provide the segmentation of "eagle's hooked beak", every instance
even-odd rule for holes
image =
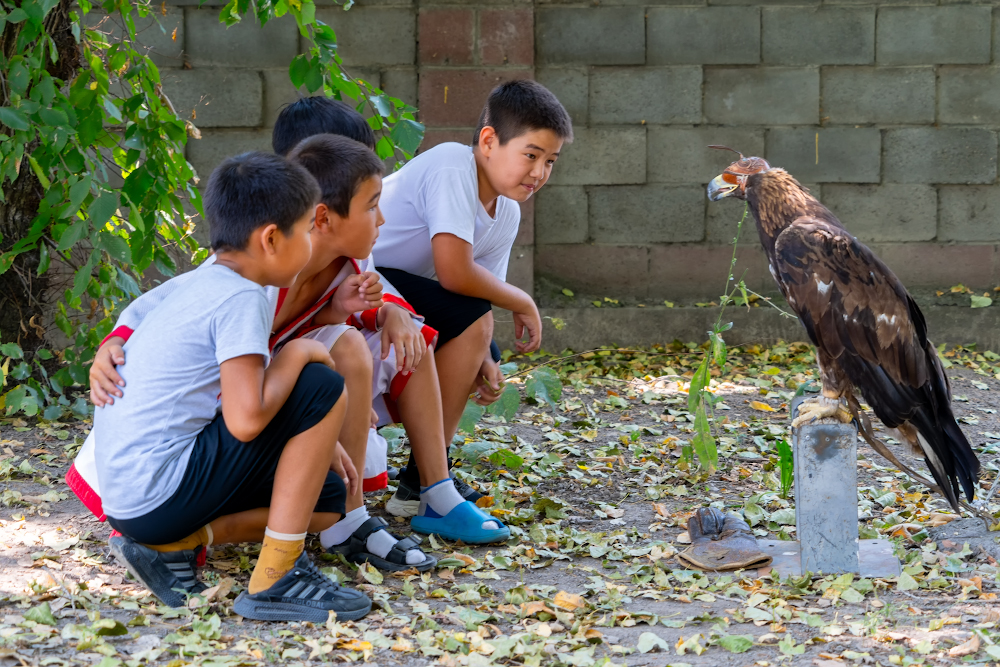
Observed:
[[[718,201],[733,194],[741,189],[741,184],[735,175],[727,173],[723,173],[714,178],[709,184],[707,190],[708,198],[713,201]]]

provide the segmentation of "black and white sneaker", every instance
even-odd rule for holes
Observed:
[[[161,600],[165,604],[171,607],[184,607],[189,596],[205,591],[206,586],[197,580],[196,571],[198,553],[204,548],[199,546],[196,550],[184,550],[172,552],[158,552],[140,544],[125,536],[120,535],[109,538],[109,543],[112,553],[126,568],[132,576]]]
[[[342,587],[322,573],[303,552],[296,561],[294,567],[268,589],[251,595],[247,592],[241,593],[233,605],[234,612],[248,619],[266,621],[308,621],[316,623],[324,622],[328,619],[330,611],[334,611],[338,621],[356,620],[365,616],[372,608],[372,601],[361,591]]]
[[[481,493],[473,487],[457,477],[454,471],[449,471],[458,492],[465,500],[470,501],[474,504],[481,498],[485,495]]]

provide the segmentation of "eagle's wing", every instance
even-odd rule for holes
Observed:
[[[775,247],[774,272],[784,294],[821,353],[834,360],[853,386],[858,388],[877,416],[890,428],[910,423],[921,436],[919,445],[937,482],[953,502],[951,491],[957,494],[956,473],[971,501],[973,478],[978,473],[979,463],[951,413],[949,386],[932,345],[928,341],[923,314],[895,275],[875,254],[838,225],[812,216],[799,217],[779,235]]]

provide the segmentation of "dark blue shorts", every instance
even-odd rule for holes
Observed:
[[[491,303],[485,299],[458,294],[446,289],[436,280],[419,276],[397,269],[377,267],[377,269],[414,309],[419,315],[423,316],[427,325],[438,331],[438,341],[435,349],[441,349],[446,343],[462,334],[466,329],[491,310]],[[491,355],[498,364],[501,359],[500,351],[496,343],[491,341]]]
[[[121,533],[143,544],[168,544],[186,537],[217,518],[257,508],[269,507],[276,468],[285,445],[290,439],[318,424],[331,410],[343,392],[343,377],[323,364],[312,363],[305,366],[285,404],[258,437],[249,442],[241,442],[231,435],[220,413],[199,435],[179,488],[166,502],[143,516],[124,520],[108,517],[108,523]],[[344,514],[346,491],[342,478],[330,471],[315,506],[315,512]]]

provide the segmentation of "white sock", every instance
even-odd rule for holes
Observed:
[[[326,549],[346,542],[357,529],[366,521],[371,518],[366,507],[362,506],[349,512],[339,521],[319,534],[321,545]],[[383,558],[385,558],[398,541],[386,530],[377,530],[366,539],[366,546],[369,552]],[[420,549],[411,549],[406,552],[406,564],[414,565],[425,561],[425,556]]]
[[[441,517],[445,516],[458,505],[466,501],[458,492],[451,477],[449,477],[428,487],[420,487],[420,505],[418,515],[425,516],[428,508]],[[485,530],[495,530],[499,528],[499,524],[494,521],[484,521],[481,526]]]

